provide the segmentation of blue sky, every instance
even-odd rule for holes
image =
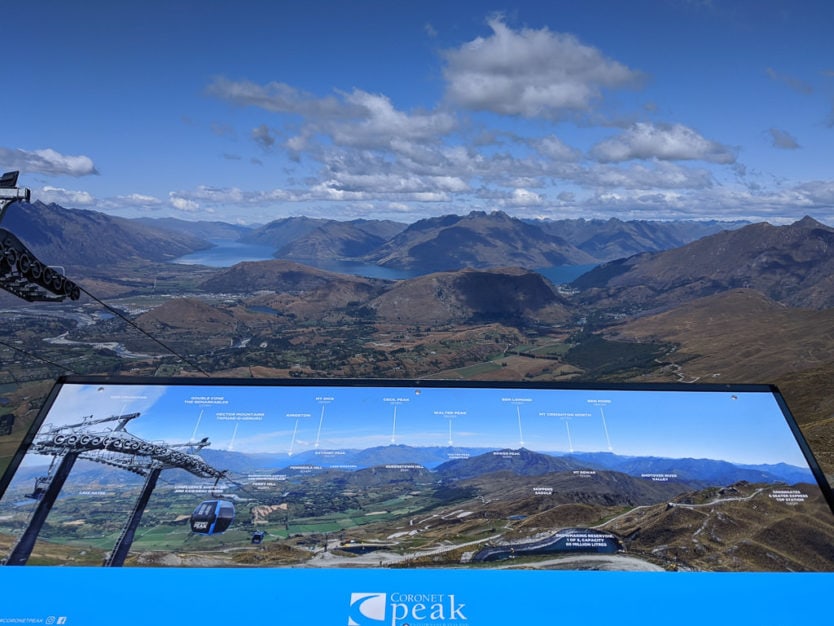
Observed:
[[[3,7],[3,65],[6,71],[0,168],[22,170],[21,184],[31,187],[34,199],[119,215],[263,223],[291,215],[412,220],[473,210],[503,210],[518,217],[619,217],[623,219],[716,218],[790,222],[807,214],[834,225],[834,3],[826,1],[608,0],[494,3],[476,2],[131,2],[32,0]]]
[[[394,444],[435,447],[456,446],[564,451],[595,452],[674,458],[709,458],[744,463],[788,463],[804,467],[804,459],[771,393],[689,392],[658,392],[512,389],[374,388],[338,387],[209,386],[197,384],[186,386],[65,385],[50,411],[46,424],[56,425],[78,423],[83,416],[103,417],[138,412],[142,414],[128,425],[128,431],[146,439],[181,443],[208,436],[214,449],[248,452],[297,453],[307,450],[359,449]]]

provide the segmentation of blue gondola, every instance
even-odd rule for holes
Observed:
[[[209,535],[223,533],[230,527],[235,515],[235,510],[234,506],[231,502],[222,500],[211,500],[201,502],[195,509],[191,515],[190,522],[191,530],[196,533]]]

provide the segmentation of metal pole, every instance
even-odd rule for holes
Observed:
[[[25,565],[29,558],[36,542],[40,531],[77,458],[77,453],[70,452],[64,456],[40,501],[26,529],[18,542],[13,549],[5,565]]]
[[[139,498],[130,517],[113,549],[102,564],[107,567],[121,567],[130,549],[143,514],[155,487],[159,476],[162,470],[162,466],[155,466],[149,471]]]

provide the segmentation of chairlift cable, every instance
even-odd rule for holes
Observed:
[[[143,329],[116,309],[112,307],[91,293],[85,288],[79,285],[80,290],[99,304],[137,330],[147,337],[184,362],[208,377],[212,376],[198,365],[176,351],[172,348]]]
[[[1,340],[0,341],[0,345],[22,354],[30,358],[41,361],[53,366],[70,372],[77,375],[81,375],[81,373],[67,366],[56,363],[46,358],[25,350],[9,344]]]

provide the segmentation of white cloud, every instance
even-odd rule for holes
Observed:
[[[286,188],[267,190],[203,187],[170,193],[169,202],[181,211],[204,210],[251,216],[257,211],[259,221],[293,210],[311,215],[423,217],[444,212],[501,207],[544,214],[571,211],[596,216],[612,210],[625,217],[760,216],[824,207],[834,194],[829,184],[819,181],[789,188],[748,187],[750,177],[740,180],[744,166],[737,162],[736,148],[708,138],[685,124],[640,121],[606,133],[612,135],[588,148],[588,137],[600,138],[599,129],[584,127],[573,135],[562,125],[557,137],[551,124],[522,121],[522,127],[488,126],[492,116],[466,117],[452,108],[402,109],[387,95],[356,88],[318,96],[279,82],[259,83],[216,78],[206,92],[235,105],[259,108],[265,119],[250,135],[265,148],[284,151]],[[599,119],[593,112],[608,91],[637,85],[642,75],[570,35],[544,29],[510,28],[500,17],[490,21],[491,34],[444,52],[445,105],[550,121]],[[773,128],[769,136],[777,147],[786,148],[797,142],[788,132]]]
[[[312,187],[310,196],[314,199],[381,199],[391,197],[398,200],[411,199],[417,201],[436,201],[449,199],[449,195],[469,191],[469,186],[461,178],[453,176],[419,176],[395,173],[376,172],[368,174],[342,171],[333,173],[331,178]]]
[[[834,180],[819,180],[817,181],[807,181],[799,184],[793,187],[793,191],[804,199],[804,205],[813,207],[834,209]]]
[[[292,153],[296,154],[302,152],[308,147],[308,143],[309,137],[305,135],[296,135],[288,139],[285,144],[286,148]]]
[[[712,175],[705,169],[684,167],[670,162],[658,161],[625,165],[581,162],[581,154],[552,136],[541,140],[517,139],[518,146],[536,148],[535,155],[516,156],[513,151],[487,154],[465,145],[426,145],[394,141],[391,152],[347,149],[331,150],[322,156],[323,168],[308,191],[294,193],[295,199],[322,199],[346,201],[365,201],[396,197],[400,201],[416,201],[418,194],[428,194],[431,201],[451,200],[460,203],[468,202],[474,193],[483,200],[490,198],[520,205],[543,204],[551,195],[555,181],[566,182],[588,189],[606,188],[641,189],[702,189],[713,184]],[[534,187],[537,191],[536,197],[529,195]],[[515,189],[522,190],[512,196]]]
[[[216,77],[205,91],[210,95],[240,106],[252,106],[276,113],[294,114],[304,116],[328,117],[343,115],[344,107],[333,97],[319,98],[280,82],[272,82],[262,85],[248,81],[233,81],[223,77]]]
[[[348,185],[345,180],[330,179],[313,186],[307,199],[317,200],[350,201],[388,200],[396,202],[446,202],[452,198],[447,192],[429,189],[415,180],[399,180],[395,177],[371,175],[364,178],[352,177],[352,185]],[[425,190],[420,190],[421,185]]]
[[[600,192],[586,200],[587,205],[601,210],[615,209],[619,211],[634,211],[638,214],[645,214],[648,209],[656,213],[652,217],[662,219],[671,217],[684,206],[686,197],[673,192],[661,192],[640,190],[638,191]]]
[[[511,196],[507,202],[507,204],[518,207],[531,206],[540,206],[544,204],[545,200],[541,195],[523,188],[518,188],[513,190]]]
[[[157,197],[145,194],[137,193],[130,194],[101,199],[97,199],[95,203],[97,210],[124,212],[124,211],[131,212],[146,210],[158,210],[164,208],[165,203]]]
[[[602,89],[623,87],[636,83],[641,75],[622,64],[606,57],[597,49],[582,43],[573,35],[551,32],[548,28],[512,30],[499,18],[492,18],[488,23],[494,34],[486,38],[479,37],[456,49],[445,51],[447,64],[444,72],[449,100],[466,108],[527,117],[561,118],[565,113],[589,111],[602,94]]]
[[[179,211],[188,212],[196,212],[201,206],[196,201],[183,197],[175,192],[170,192],[169,196],[169,200],[172,206]]]
[[[542,216],[570,216],[564,211],[579,211],[584,217],[607,217],[614,211],[623,219],[685,219],[710,218],[782,221],[808,213],[824,221],[834,218],[834,182],[823,180],[811,181],[779,189],[754,189],[718,184],[706,170],[683,167],[673,163],[658,162],[650,165],[634,164],[626,166],[597,164],[572,170],[573,177],[566,180],[571,190],[552,182],[534,189],[527,185],[490,184],[475,188],[461,177],[424,177],[392,172],[363,174],[350,171],[336,172],[333,176],[299,190],[246,191],[236,188],[199,187],[170,193],[169,202],[179,210],[189,212],[221,213],[231,220],[245,214],[250,223],[259,208],[257,221],[268,221],[288,214],[288,204],[295,204],[304,215],[334,217],[333,203],[339,203],[338,216],[345,219],[370,216],[409,221],[423,217],[461,211],[461,207],[488,209],[502,207],[509,211],[535,208]],[[122,197],[97,201],[96,206],[107,206],[120,200],[122,208],[155,208],[150,195],[145,206],[131,205]],[[540,182],[542,177],[525,181],[532,183]],[[132,194],[137,203],[144,196]],[[512,182],[525,183],[520,177]]]
[[[790,150],[801,148],[797,141],[789,132],[776,128],[770,128],[768,131],[771,137],[772,145],[777,148]]]
[[[195,211],[199,209],[210,209],[252,206],[268,206],[284,202],[288,202],[301,200],[302,196],[280,189],[261,191],[245,191],[237,187],[221,188],[205,186],[199,186],[192,190],[177,190],[169,193],[169,200],[175,208],[185,211]]]
[[[581,157],[581,153],[576,149],[569,146],[554,136],[547,136],[536,142],[535,147],[542,155],[547,157],[556,161],[578,161]]]
[[[118,196],[114,199],[122,204],[145,206],[152,205],[158,205],[163,204],[161,200],[153,196],[136,193],[122,196]]]
[[[705,138],[692,129],[681,124],[656,124],[640,122],[634,124],[624,133],[598,143],[591,148],[591,155],[602,162],[617,162],[635,159],[685,160],[700,160],[722,164],[729,164],[736,161],[735,151],[728,147],[719,143]]]
[[[38,200],[48,204],[55,203],[67,207],[90,206],[95,203],[95,199],[88,191],[74,190],[70,190],[58,187],[48,186],[44,186],[37,192],[33,194],[33,200]]]
[[[0,162],[5,168],[20,170],[24,172],[36,172],[49,175],[66,175],[76,177],[99,174],[91,158],[83,155],[64,155],[50,148],[31,151],[16,149],[0,148]]]
[[[85,190],[74,190],[51,186],[44,186],[40,189],[33,191],[33,200],[49,203],[55,203],[66,208],[88,207],[107,212],[134,212],[138,210],[157,210],[162,208],[165,204],[162,200],[152,195],[137,193],[101,198],[96,196]],[[185,201],[181,197],[179,201]]]
[[[673,163],[661,162],[656,162],[648,166],[644,164],[633,164],[626,167],[607,165],[595,165],[576,175],[573,180],[585,186],[608,188],[637,189],[643,190],[658,189],[703,189],[712,186],[713,182],[712,175],[706,170],[698,168],[686,168]]]
[[[834,215],[834,181],[808,181],[783,189],[755,190],[717,185],[704,189],[681,193],[670,190],[619,190],[615,192],[601,192],[585,198],[581,205],[589,211],[617,211],[624,219],[643,218],[648,215],[653,219],[678,219],[717,218],[784,223],[793,221],[805,214],[813,214],[827,223]]]
[[[216,78],[207,90],[209,94],[239,105],[254,106],[273,113],[300,115],[309,127],[305,132],[309,134],[312,129],[330,135],[335,141],[346,145],[375,146],[382,145],[394,138],[417,141],[433,140],[451,131],[456,123],[453,115],[445,112],[421,112],[407,113],[397,110],[386,96],[355,89],[351,92],[337,92],[337,96],[317,97],[282,83],[272,82],[262,86],[248,81],[232,81],[225,78]],[[260,138],[271,134],[267,126],[263,125],[253,130],[253,136]]]
[[[385,95],[373,94],[357,89],[343,97],[352,111],[361,112],[352,121],[337,120],[321,128],[331,136],[336,144],[363,147],[383,147],[395,140],[412,142],[434,141],[447,134],[455,128],[456,123],[453,116],[444,112],[414,112],[409,114],[396,110],[389,99]]]
[[[209,94],[239,105],[252,106],[274,113],[300,116],[303,121],[303,128],[286,142],[286,147],[297,156],[300,151],[311,147],[311,138],[316,135],[328,136],[335,145],[363,148],[387,148],[393,142],[434,142],[454,130],[458,122],[451,113],[440,111],[422,111],[406,112],[397,110],[386,95],[368,93],[360,89],[320,98],[282,83],[272,82],[262,86],[248,81],[234,81],[217,77],[207,89]],[[276,142],[272,131],[265,123],[252,131],[252,136],[262,147],[269,148]]]

